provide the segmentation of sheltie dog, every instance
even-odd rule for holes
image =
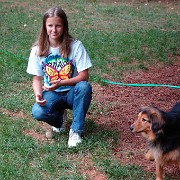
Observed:
[[[180,102],[178,102],[170,111],[166,112],[165,112],[156,107],[152,106],[142,107],[138,115],[138,118],[130,127],[131,132],[136,133],[141,133],[142,135],[147,141],[149,148],[149,149],[145,156],[147,160],[155,160],[156,164],[156,180],[162,180],[163,178],[163,168],[165,165],[169,165],[170,163],[174,163],[178,165],[180,171]]]

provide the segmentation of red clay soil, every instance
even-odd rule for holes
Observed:
[[[94,91],[93,96],[94,99],[97,103],[97,109],[104,109],[103,113],[99,113],[99,115],[93,120],[98,124],[108,129],[113,129],[119,133],[119,141],[117,146],[114,150],[114,156],[119,159],[119,161],[125,164],[134,164],[139,165],[145,169],[145,170],[154,172],[155,168],[155,163],[147,161],[144,156],[147,149],[146,144],[144,140],[141,135],[135,136],[131,133],[129,129],[129,125],[134,122],[137,118],[138,111],[141,106],[152,105],[156,106],[160,108],[165,111],[169,110],[176,102],[180,102],[180,89],[164,87],[132,87],[115,85],[111,85],[101,86],[95,83],[93,86]],[[135,72],[128,72],[125,74],[123,82],[126,83],[145,83],[168,84],[180,86],[180,59],[178,58],[177,62],[173,65],[160,65],[156,64],[156,66],[149,67],[147,71],[143,71],[139,70]],[[180,173],[175,166],[171,166],[165,169],[165,173],[171,176],[180,177]]]

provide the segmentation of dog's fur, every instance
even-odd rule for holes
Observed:
[[[130,126],[130,130],[134,133],[141,133],[143,137],[147,140],[149,146],[149,150],[146,154],[146,158],[149,160],[155,160],[156,164],[156,180],[162,180],[163,176],[163,168],[166,164],[175,163],[178,165],[178,166],[180,170],[180,102],[178,102],[169,112],[165,112],[153,106],[143,107],[138,115],[138,119]]]

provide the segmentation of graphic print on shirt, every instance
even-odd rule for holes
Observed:
[[[49,54],[42,63],[44,72],[45,72],[46,78],[46,83],[50,84],[50,82],[55,80],[62,79],[60,80],[69,79],[72,77],[74,67],[73,69],[73,67],[72,60],[62,58],[60,55],[55,55]]]

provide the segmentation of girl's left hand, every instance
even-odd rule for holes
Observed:
[[[60,81],[62,80],[58,79],[60,80],[51,81],[50,84],[51,82],[51,86],[44,86],[43,89],[49,91],[53,91],[57,89],[59,86],[60,88]]]

